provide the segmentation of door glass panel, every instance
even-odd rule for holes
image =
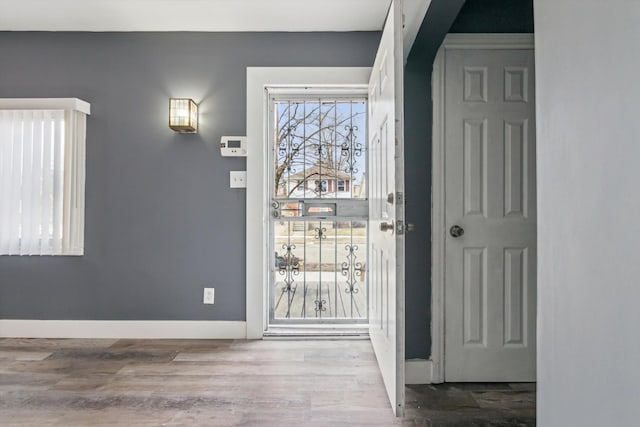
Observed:
[[[367,222],[345,220],[299,221],[283,218],[274,224],[275,236],[275,281],[272,294],[272,320],[297,319],[326,319],[367,320],[366,250]]]
[[[276,127],[274,134],[275,167],[273,177],[274,181],[273,194],[275,198],[315,199],[321,198],[366,199],[366,187],[365,183],[366,161],[365,151],[366,139],[366,101],[361,99],[341,100],[307,100],[299,101],[289,100],[275,100],[273,104]]]
[[[368,318],[366,269],[367,261],[368,205],[366,189],[366,99],[350,97],[323,97],[299,99],[289,97],[271,99],[273,116],[272,143],[273,149],[271,238],[273,249],[273,271],[270,289],[270,323],[366,323]]]

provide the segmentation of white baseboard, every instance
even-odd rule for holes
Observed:
[[[432,364],[431,360],[421,359],[413,359],[409,360],[405,360],[405,384],[428,384],[432,383]]]
[[[117,338],[140,339],[246,339],[246,322],[242,321],[128,321],[64,320],[26,320],[0,319],[0,338]]]

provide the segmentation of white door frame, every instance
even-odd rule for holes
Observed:
[[[433,120],[432,141],[432,220],[431,229],[432,233],[431,288],[432,310],[431,335],[431,383],[440,383],[444,381],[445,331],[445,280],[444,273],[446,232],[445,227],[445,193],[444,166],[445,142],[444,137],[445,115],[444,97],[445,85],[445,55],[448,49],[534,49],[534,34],[448,34],[438,52],[434,62],[432,77]]]
[[[270,212],[268,208],[270,199],[267,161],[269,148],[267,123],[268,99],[266,92],[266,87],[298,87],[304,91],[306,86],[323,87],[350,87],[368,84],[371,68],[367,67],[247,67],[247,177],[246,200],[246,339],[261,339],[266,328],[268,317],[267,303],[268,299],[267,294],[270,267],[269,258],[269,229],[268,224]]]

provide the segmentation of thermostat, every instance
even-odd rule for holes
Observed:
[[[220,149],[222,156],[236,156],[247,157],[247,136],[221,136]]]

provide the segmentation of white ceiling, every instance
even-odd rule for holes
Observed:
[[[0,0],[0,30],[23,31],[237,31],[375,31],[381,29],[391,0]],[[421,0],[408,0],[408,4],[421,2]]]
[[[0,0],[0,31],[166,31],[201,31],[205,32],[266,31],[306,32],[311,31],[377,31],[381,30],[391,0]],[[415,39],[431,0],[403,0],[405,20],[405,59]]]

